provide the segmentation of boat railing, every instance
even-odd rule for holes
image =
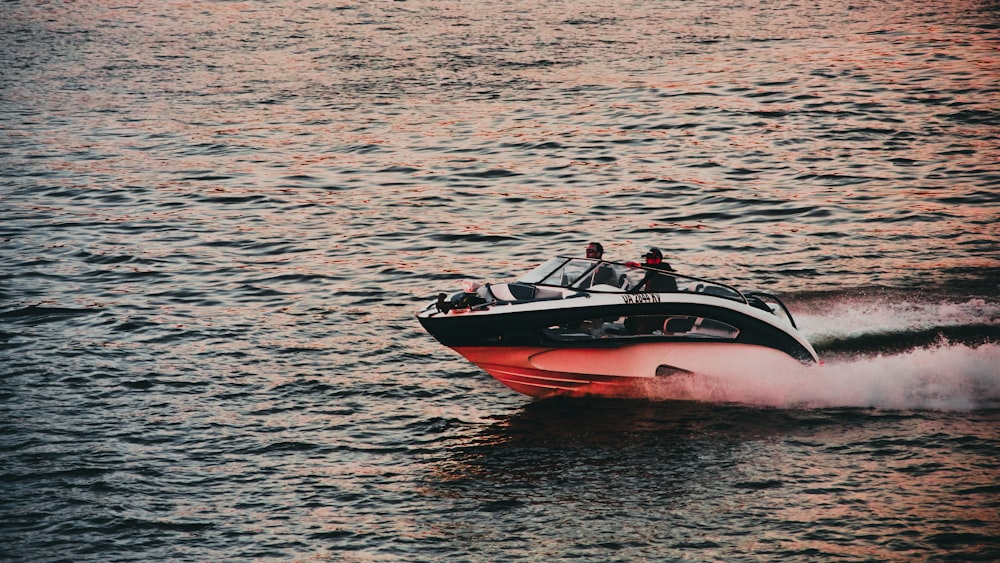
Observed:
[[[643,265],[635,265],[605,262],[601,263],[627,268],[624,278],[630,283],[623,283],[620,287],[604,286],[585,288],[577,286],[591,274],[586,273],[569,288],[594,293],[656,293],[689,292],[710,295],[743,303],[786,319],[792,326],[798,328],[790,311],[778,297],[767,293],[757,291],[744,293],[732,286],[704,278],[682,274],[673,271],[657,269]],[[663,280],[669,283],[661,283],[656,287],[656,280]]]
[[[752,304],[744,294],[732,286],[704,278],[682,274],[672,270],[660,270],[643,264],[614,262],[594,259],[560,256],[550,260],[518,279],[521,283],[570,289],[592,293],[653,293],[686,292],[700,293],[738,301],[747,304]]]
[[[706,294],[743,302],[749,304],[748,298],[739,290],[734,287],[716,281],[694,276],[691,276],[670,271],[653,270],[646,268],[647,270],[652,272],[653,279],[658,276],[665,276],[672,277],[676,282],[678,287],[677,291],[682,291]]]
[[[775,295],[757,291],[746,293],[746,296],[751,302],[753,306],[755,301],[761,303],[768,308],[771,312],[777,316],[786,318],[793,328],[798,328],[792,314],[785,304]]]

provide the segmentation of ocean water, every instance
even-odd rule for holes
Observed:
[[[14,561],[556,561],[994,560],[1000,558],[1000,35],[997,0],[758,2],[736,0],[372,1],[0,2],[0,559]],[[427,301],[467,279],[492,281],[520,274],[556,253],[581,255],[588,240],[602,240],[609,258],[634,259],[655,244],[678,271],[781,294],[825,364],[791,373],[742,372],[726,379],[675,379],[634,400],[533,400],[507,389],[424,334],[412,315]]]

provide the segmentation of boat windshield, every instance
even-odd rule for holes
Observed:
[[[521,277],[517,281],[523,283],[559,286],[560,287],[568,287],[602,262],[595,260],[575,258],[556,257],[547,261]]]
[[[709,294],[747,303],[745,296],[733,287],[701,278],[685,275],[672,271],[655,270],[638,264],[624,264],[584,258],[554,257],[515,280],[520,283],[561,287],[582,291],[603,292],[653,293],[686,292]]]

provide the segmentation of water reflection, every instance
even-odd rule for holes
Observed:
[[[915,413],[851,409],[797,410],[759,409],[685,402],[649,402],[593,399],[536,401],[494,422],[450,452],[448,458],[434,465],[421,495],[450,507],[421,521],[422,528],[434,537],[461,538],[477,549],[485,550],[516,537],[523,541],[582,550],[610,548],[625,559],[654,552],[660,557],[728,558],[750,554],[769,560],[813,554],[906,561],[922,551],[925,542],[956,549],[942,522],[973,531],[966,536],[976,544],[962,547],[968,555],[990,553],[988,537],[965,520],[991,521],[988,515],[995,464],[980,457],[996,435],[982,437],[982,419],[969,423],[962,414],[951,417],[953,429]],[[940,449],[957,449],[965,471],[960,477],[932,459]],[[865,531],[887,530],[870,541],[855,541]],[[478,516],[459,520],[450,517],[455,511]],[[996,412],[980,415],[995,418]]]
[[[717,472],[744,462],[748,444],[770,440],[792,429],[793,418],[783,411],[746,408],[679,401],[652,402],[596,399],[554,399],[528,403],[517,412],[500,418],[453,451],[448,461],[435,470],[436,485],[446,489],[473,484],[477,488],[488,482],[500,492],[507,487],[520,487],[554,480],[579,485],[613,478],[624,487],[650,487],[651,470],[656,472],[656,495],[668,490],[682,494],[685,488],[707,486],[703,480]]]
[[[943,559],[996,532],[997,419],[983,418],[970,430],[941,413],[890,416],[858,411],[788,411],[663,402],[528,402],[457,361],[418,330],[411,311],[460,278],[504,279],[595,237],[608,243],[609,256],[633,256],[660,240],[694,273],[723,274],[735,285],[772,283],[775,291],[891,287],[962,286],[992,308],[997,291],[997,11],[992,1],[912,2],[572,2],[544,2],[463,3],[422,0],[307,5],[297,1],[144,3],[139,10],[100,0],[86,3],[5,2],[0,10],[0,87],[3,268],[5,383],[10,458],[3,540],[12,558],[123,559],[308,559],[330,547],[330,558],[429,560],[579,560],[918,558]],[[927,359],[826,369],[836,375],[856,372],[896,393],[914,372],[939,404],[937,371],[973,374],[972,383],[995,382],[996,356],[953,346]],[[858,332],[922,328],[893,307],[803,318],[810,332],[857,351]],[[963,305],[980,320],[986,308]],[[915,429],[915,418],[941,423]]]
[[[658,557],[681,557],[690,552],[709,559],[724,557],[732,545],[743,545],[747,522],[742,512],[746,496],[783,486],[780,479],[753,471],[784,437],[802,432],[801,420],[813,415],[792,415],[787,412],[684,402],[654,402],[596,399],[570,400],[555,399],[528,403],[515,413],[498,418],[433,466],[422,494],[448,503],[456,511],[489,516],[482,518],[457,520],[434,514],[423,522],[428,534],[448,538],[473,538],[469,545],[486,551],[512,533],[525,542],[585,552],[615,552],[624,559],[656,553]]]

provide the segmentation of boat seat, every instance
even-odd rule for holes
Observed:
[[[494,297],[502,301],[520,301],[531,300],[535,298],[536,288],[531,285],[512,283],[502,283],[500,284],[490,284],[489,288]]]
[[[567,296],[567,290],[558,289],[541,287],[541,288],[535,287],[534,299],[542,300],[549,299],[560,299]]]

